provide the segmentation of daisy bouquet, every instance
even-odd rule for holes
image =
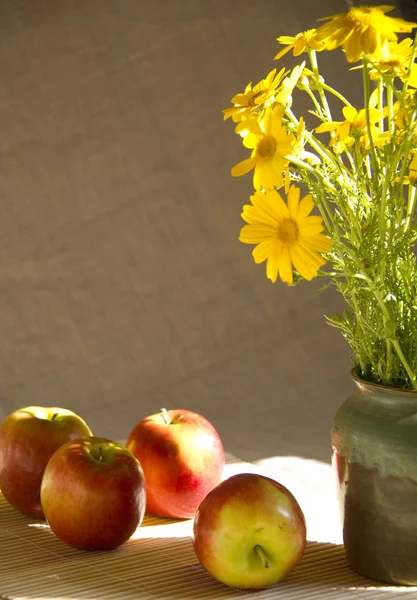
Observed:
[[[241,242],[255,246],[252,253],[255,263],[266,262],[266,275],[273,283],[279,278],[291,286],[303,279],[324,278],[325,285],[334,284],[347,304],[343,314],[326,317],[330,324],[340,329],[350,346],[353,360],[365,380],[406,389],[417,389],[417,266],[414,248],[417,239],[416,208],[417,164],[417,44],[415,39],[400,34],[410,33],[417,25],[388,15],[394,6],[363,6],[351,8],[348,12],[323,19],[324,23],[314,29],[276,39],[282,47],[274,59],[279,60],[290,51],[301,63],[290,69],[274,69],[263,79],[232,98],[232,105],[223,111],[224,119],[231,119],[249,155],[231,169],[232,176],[241,176],[253,171],[253,194],[241,213],[245,224],[239,233]],[[324,80],[319,68],[319,54],[342,47],[349,68],[354,69],[363,82],[363,105],[355,107],[346,97]],[[311,102],[310,114],[298,115],[293,107],[293,100],[299,93],[306,94]]]

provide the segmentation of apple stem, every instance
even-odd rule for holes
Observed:
[[[52,416],[51,420],[54,421],[58,415],[58,413],[54,413]]]
[[[271,565],[271,563],[262,547],[258,543],[254,548],[255,552],[257,553],[263,564],[265,569],[269,568]]]
[[[102,444],[100,444],[98,446],[99,456],[99,460],[101,463],[103,458],[102,449]]]
[[[168,417],[167,410],[165,408],[161,408],[161,413],[164,421],[166,425],[170,424],[170,421]]]

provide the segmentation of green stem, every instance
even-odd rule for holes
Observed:
[[[367,57],[365,54],[363,57],[363,76],[364,98],[367,129],[370,144],[372,165],[375,175],[377,176],[379,172],[378,163],[372,134],[370,118],[370,112],[369,101],[371,93],[370,92],[370,85],[369,72],[367,62]]]
[[[335,166],[344,177],[348,180],[353,180],[354,178],[352,173],[342,161],[330,151],[317,139],[311,133],[307,132],[306,136],[308,143],[317,153],[324,160],[329,164]],[[287,108],[285,112],[288,117],[295,127],[299,127],[299,121],[290,108]]]
[[[261,561],[265,569],[271,567],[271,563],[268,558],[263,548],[263,547],[258,544],[254,545],[254,549]]]
[[[324,92],[323,85],[320,79],[320,75],[317,60],[317,56],[315,50],[309,48],[308,53],[313,73],[315,77],[315,83],[325,112],[328,120],[332,122],[332,117],[329,105],[328,104],[326,96]]]
[[[384,118],[383,113],[384,93],[384,89],[383,80],[381,77],[378,81],[378,108],[381,114],[380,113],[379,125],[381,134],[384,130]]]
[[[398,340],[393,340],[392,342],[399,358],[405,369],[410,379],[411,383],[412,386],[414,390],[417,390],[417,384],[415,376],[410,367],[403,353],[399,344]]]
[[[358,304],[356,294],[353,286],[350,291],[353,305],[355,310],[355,315],[363,334],[365,342],[366,350],[367,354],[369,358],[369,362],[371,365],[373,361],[372,357],[373,355],[372,351],[372,347],[368,343],[368,336],[365,330],[365,324],[362,318],[362,313]],[[361,364],[361,368],[364,373],[364,365]]]
[[[380,261],[381,281],[383,281],[385,276],[386,248],[386,213],[387,191],[387,182],[385,177],[382,181],[381,192],[379,200],[380,205],[379,208],[379,233],[380,241]]]
[[[351,103],[341,94],[336,90],[323,82],[321,85],[323,89],[323,90],[327,91],[336,97],[340,100],[347,106],[351,106]]]
[[[394,97],[393,90],[391,86],[387,86],[387,97],[388,119],[388,129],[392,136],[393,135],[395,127],[394,118]]]
[[[367,276],[361,273],[357,273],[354,277],[365,280],[368,284],[378,303],[380,305],[384,320],[384,324],[387,331],[387,327],[392,325],[390,314],[380,293],[371,279]],[[389,339],[393,346],[410,380],[410,382],[414,390],[417,390],[417,383],[416,378],[403,352],[397,339],[386,336],[385,339]],[[389,364],[388,372],[391,372],[391,367]]]
[[[312,101],[318,113],[320,114],[322,113],[322,109],[314,94],[311,89],[307,86],[303,86],[303,88],[302,88],[308,95]]]
[[[322,176],[319,172],[304,161],[292,155],[287,155],[285,158],[295,165],[306,170],[315,176],[317,180],[321,181],[325,187],[327,187],[330,192],[334,194],[338,193],[336,189],[328,179]]]
[[[410,184],[409,189],[407,210],[404,227],[406,232],[409,228],[415,211],[416,205],[417,193],[417,188],[413,185]]]
[[[303,161],[296,158],[296,157],[287,154],[287,159],[293,164],[301,168],[306,170],[310,173],[314,175],[317,180],[330,189],[333,194],[337,193],[336,189],[332,185],[329,181],[322,177],[320,173],[312,167]],[[331,211],[324,193],[323,187],[322,190],[321,199],[324,207],[319,206],[320,211],[329,233],[335,230],[335,225],[333,221],[332,211]]]
[[[357,174],[356,183],[360,186],[362,193],[365,197],[369,199],[368,191],[366,187],[364,178],[359,175],[363,172],[363,159],[360,148],[360,139],[356,137],[354,146],[355,148],[355,154],[354,154],[356,161],[355,169]]]

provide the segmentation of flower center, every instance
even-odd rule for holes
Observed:
[[[274,137],[269,135],[265,135],[259,142],[257,146],[257,152],[261,158],[272,158],[275,153],[277,145],[276,141]]]
[[[247,96],[247,106],[250,107],[255,107],[255,100],[257,96],[259,93],[252,90]]]
[[[298,39],[302,38],[305,43],[308,44],[314,38],[316,34],[316,30],[314,29],[310,29],[296,35],[295,37]]]
[[[348,15],[348,19],[354,28],[360,30],[364,27],[369,27],[369,26],[381,21],[384,16],[385,15],[373,7],[361,6],[363,7],[350,8]]]
[[[278,240],[287,245],[290,246],[294,245],[298,240],[299,238],[299,229],[297,224],[292,218],[286,218],[281,220],[277,228],[277,234]]]

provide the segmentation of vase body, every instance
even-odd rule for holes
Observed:
[[[351,567],[361,575],[383,582],[406,585],[417,585],[417,393],[382,386],[365,382],[351,373],[357,389],[339,409],[335,417],[332,430],[333,466],[337,480],[339,503],[343,526],[343,537],[346,554]]]

